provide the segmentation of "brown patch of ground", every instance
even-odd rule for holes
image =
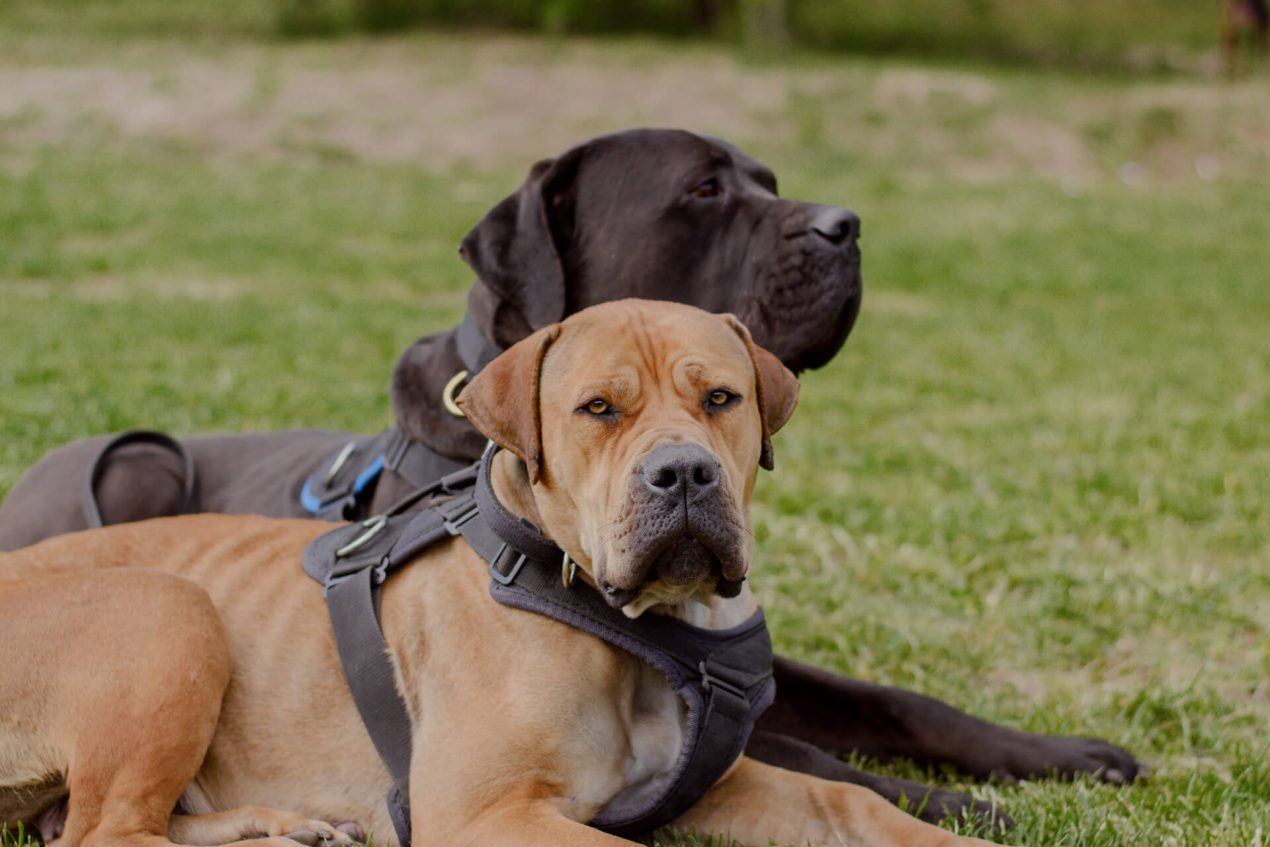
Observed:
[[[110,58],[91,55],[75,66],[0,63],[0,165],[11,168],[21,152],[44,146],[148,141],[184,143],[212,154],[337,156],[373,162],[404,162],[447,175],[460,166],[518,168],[600,132],[637,125],[679,126],[756,145],[827,147],[862,161],[896,165],[913,178],[950,175],[971,182],[995,182],[1025,175],[1069,186],[1105,180],[1186,182],[1241,175],[1270,164],[1270,94],[1256,79],[1231,85],[1187,80],[1130,86],[1092,84],[1077,94],[1052,94],[1041,76],[1001,76],[918,67],[861,65],[845,61],[828,66],[750,65],[721,50],[607,43],[425,38],[301,45],[240,45],[229,51],[188,54],[161,42]]]

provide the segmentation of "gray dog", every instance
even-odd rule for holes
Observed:
[[[51,536],[88,527],[91,517],[114,523],[193,511],[352,519],[381,512],[411,491],[477,459],[485,441],[449,403],[466,376],[529,333],[590,305],[626,297],[673,300],[739,316],[760,343],[796,372],[828,363],[845,342],[860,308],[860,220],[849,210],[781,199],[772,172],[730,144],[677,130],[634,130],[601,137],[535,165],[521,188],[490,211],[463,241],[461,254],[476,273],[463,326],[420,339],[404,352],[391,379],[396,427],[375,437],[318,431],[201,437],[172,442],[152,436],[110,445],[111,439],[90,439],[57,450],[35,465],[0,507],[0,550],[12,550]],[[989,814],[989,810],[966,795],[866,773],[847,766],[839,757],[853,751],[871,757],[950,766],[977,778],[1096,774],[1111,782],[1131,781],[1145,769],[1126,751],[1102,741],[1031,734],[986,723],[928,697],[842,677],[777,657],[777,701],[760,723],[746,752],[762,761],[819,776],[867,785],[891,800],[928,798],[918,814],[929,821],[960,813]]]

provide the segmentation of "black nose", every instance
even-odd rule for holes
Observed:
[[[702,447],[690,444],[662,445],[652,450],[640,465],[640,472],[649,490],[658,495],[666,497],[691,499],[714,488],[718,484],[719,466],[713,456]]]
[[[834,245],[847,246],[853,245],[859,237],[861,224],[859,217],[853,212],[847,209],[835,207],[821,207],[812,217],[810,229]]]

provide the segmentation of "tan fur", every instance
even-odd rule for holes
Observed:
[[[281,847],[283,832],[310,841],[332,821],[358,821],[382,844],[393,837],[382,799],[390,781],[361,724],[342,676],[320,589],[299,570],[300,552],[326,525],[249,517],[203,516],[153,521],[64,536],[0,559],[0,637],[8,659],[0,672],[0,810],[4,822],[30,821],[50,804],[50,785],[70,793],[65,845],[211,844],[263,834],[255,844]],[[483,564],[461,540],[432,547],[385,585],[381,615],[415,733],[410,799],[417,845],[628,845],[584,824],[618,794],[653,790],[673,766],[683,731],[682,707],[664,680],[632,657],[565,625],[494,603]],[[590,580],[596,560],[620,568],[605,526],[622,504],[612,481],[663,439],[690,439],[707,446],[723,466],[742,522],[766,438],[792,409],[793,377],[763,370],[729,322],[686,307],[628,301],[588,310],[511,350],[465,392],[465,408],[513,451],[497,456],[494,485],[506,506],[534,519],[575,558]],[[680,823],[688,829],[728,834],[744,844],[811,843],[886,847],[984,844],[918,822],[862,788],[818,780],[742,759]],[[706,625],[727,626],[752,608],[752,597],[710,598],[698,590],[661,592],[652,612],[684,615]],[[620,398],[626,416],[618,426],[599,426],[574,411],[600,389]],[[744,398],[725,415],[702,414],[702,395],[723,381]],[[516,456],[540,450],[538,482]],[[777,416],[760,411],[759,390],[781,410]],[[168,817],[178,798],[194,816]]]

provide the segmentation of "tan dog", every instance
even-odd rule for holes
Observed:
[[[68,795],[61,845],[219,844],[245,838],[273,847],[326,837],[348,841],[329,821],[356,821],[382,843],[393,833],[382,800],[390,779],[364,730],[343,678],[321,593],[300,571],[300,551],[327,527],[313,522],[198,515],[65,535],[0,559],[0,822],[57,825],[60,799]],[[678,305],[625,301],[588,309],[521,342],[489,366],[463,394],[461,403],[478,427],[505,448],[493,464],[494,491],[507,508],[534,521],[577,561],[583,580],[629,614],[672,614],[718,628],[748,617],[755,602],[741,583],[752,556],[747,507],[759,463],[771,465],[770,436],[792,412],[798,384],[773,356],[755,348],[737,321]],[[609,803],[656,786],[675,765],[684,712],[664,677],[625,653],[559,622],[494,603],[484,563],[458,539],[430,548],[384,586],[382,619],[414,730],[409,796],[417,845],[615,845],[631,843],[584,825]],[[805,843],[919,847],[983,845],[912,819],[866,789],[786,772],[743,757],[676,826],[726,834],[746,844]],[[679,502],[673,521],[665,502]]]

